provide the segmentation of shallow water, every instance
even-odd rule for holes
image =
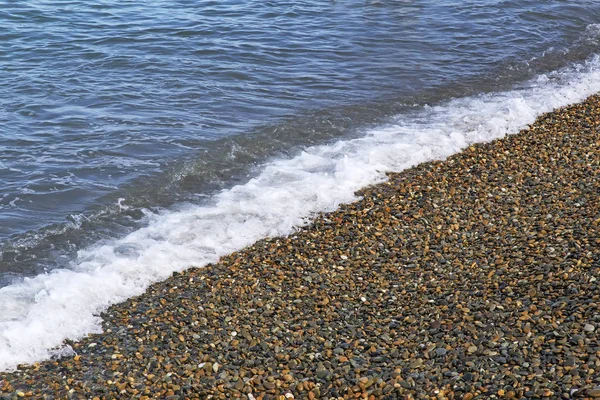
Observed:
[[[534,1],[387,1],[273,2],[160,2],[105,1],[92,3],[76,1],[0,2],[0,66],[3,78],[0,83],[0,233],[2,281],[67,265],[75,250],[99,240],[121,236],[143,224],[141,209],[169,207],[181,201],[201,202],[210,193],[246,179],[267,159],[293,155],[306,146],[354,136],[415,104],[435,103],[454,97],[507,88],[538,73],[550,71],[584,59],[596,50],[600,7],[596,2]]]
[[[600,6],[594,2],[483,1],[476,4],[461,1],[201,2],[78,2],[33,1],[26,4],[0,1],[0,67],[3,74],[0,91],[0,243],[0,369],[48,357],[64,338],[76,338],[99,329],[97,314],[108,305],[142,292],[148,284],[193,264],[203,265],[265,236],[289,233],[313,213],[334,208],[341,202],[352,200],[355,189],[383,179],[383,171],[400,170],[425,160],[446,157],[472,142],[489,140],[517,130],[532,122],[538,114],[580,99],[600,89],[598,51]]]

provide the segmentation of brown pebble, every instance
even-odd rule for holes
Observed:
[[[0,392],[4,397],[105,398],[279,398],[357,398],[364,399],[427,398],[451,399],[544,397],[557,398],[573,393],[590,398],[600,397],[597,308],[600,304],[600,97],[592,96],[585,102],[542,115],[535,123],[521,132],[487,144],[475,144],[444,161],[433,161],[388,176],[388,181],[359,191],[360,200],[319,216],[287,237],[267,238],[202,269],[190,269],[151,286],[145,294],[113,306],[102,314],[104,332],[69,344],[78,355],[21,367],[16,372],[0,374]]]

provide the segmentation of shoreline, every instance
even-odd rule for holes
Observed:
[[[360,190],[363,199],[322,215],[290,237],[266,239],[198,270],[193,268],[151,286],[145,294],[109,308],[103,315],[105,331],[71,344],[77,356],[35,364],[11,373],[0,373],[0,395],[42,398],[210,398],[424,398],[547,398],[600,397],[600,132],[600,96],[592,96],[584,102],[541,115],[529,129],[492,142],[474,145],[444,161],[429,162],[389,176],[390,181]]]

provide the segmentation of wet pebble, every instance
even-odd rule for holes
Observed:
[[[109,308],[102,314],[104,331],[70,344],[77,356],[43,362],[0,375],[0,394],[6,398],[169,399],[245,398],[252,399],[310,398],[416,399],[535,398],[600,397],[600,345],[598,337],[600,294],[600,107],[597,95],[584,102],[543,115],[527,130],[491,143],[474,145],[442,162],[429,162],[389,176],[389,181],[360,191],[361,200],[321,216],[289,237],[263,240],[202,269],[190,269],[151,286],[145,294]]]

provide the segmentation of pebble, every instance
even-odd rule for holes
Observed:
[[[437,348],[435,351],[436,355],[441,356],[442,356],[446,355],[447,351],[446,349],[442,348]]]
[[[473,145],[443,161],[428,162],[390,176],[388,181],[359,191],[360,200],[318,217],[289,237],[267,238],[202,269],[192,268],[151,286],[145,294],[109,308],[102,316],[104,332],[69,344],[78,356],[43,362],[0,375],[0,397],[58,398],[223,399],[227,398],[270,399],[315,398],[410,399],[541,398],[600,397],[600,345],[596,332],[600,302],[600,100],[594,95],[584,102],[543,115],[526,130],[494,142]]]
[[[587,391],[587,395],[593,398],[600,398],[600,389],[592,389]]]

